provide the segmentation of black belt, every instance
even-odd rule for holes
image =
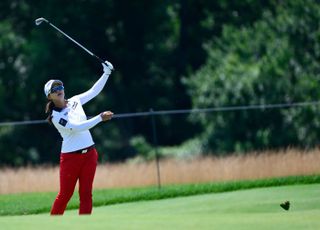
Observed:
[[[72,152],[68,152],[68,153],[75,154],[85,154],[86,153],[95,147],[93,144],[92,146],[90,146],[86,148],[78,150]]]

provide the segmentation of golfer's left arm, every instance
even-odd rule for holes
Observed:
[[[101,92],[105,85],[110,75],[113,68],[112,64],[108,62],[107,63],[107,64],[102,63],[104,72],[103,74],[95,84],[87,91],[81,94],[77,95],[78,99],[79,97],[80,102],[82,105],[86,103],[96,96]]]

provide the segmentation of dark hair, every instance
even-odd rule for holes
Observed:
[[[52,111],[55,106],[53,102],[54,101],[49,100],[46,105],[45,109],[45,113],[49,115],[48,116],[46,119],[49,123],[50,124],[52,125]]]

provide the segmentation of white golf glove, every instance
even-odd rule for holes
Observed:
[[[111,74],[111,72],[114,68],[112,64],[110,62],[106,61],[103,63],[102,62],[103,68],[104,73]]]

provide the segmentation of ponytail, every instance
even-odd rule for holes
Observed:
[[[46,119],[49,123],[50,124],[52,125],[52,111],[55,105],[54,104],[50,99],[46,105],[45,109],[45,113],[49,115],[48,116]]]

